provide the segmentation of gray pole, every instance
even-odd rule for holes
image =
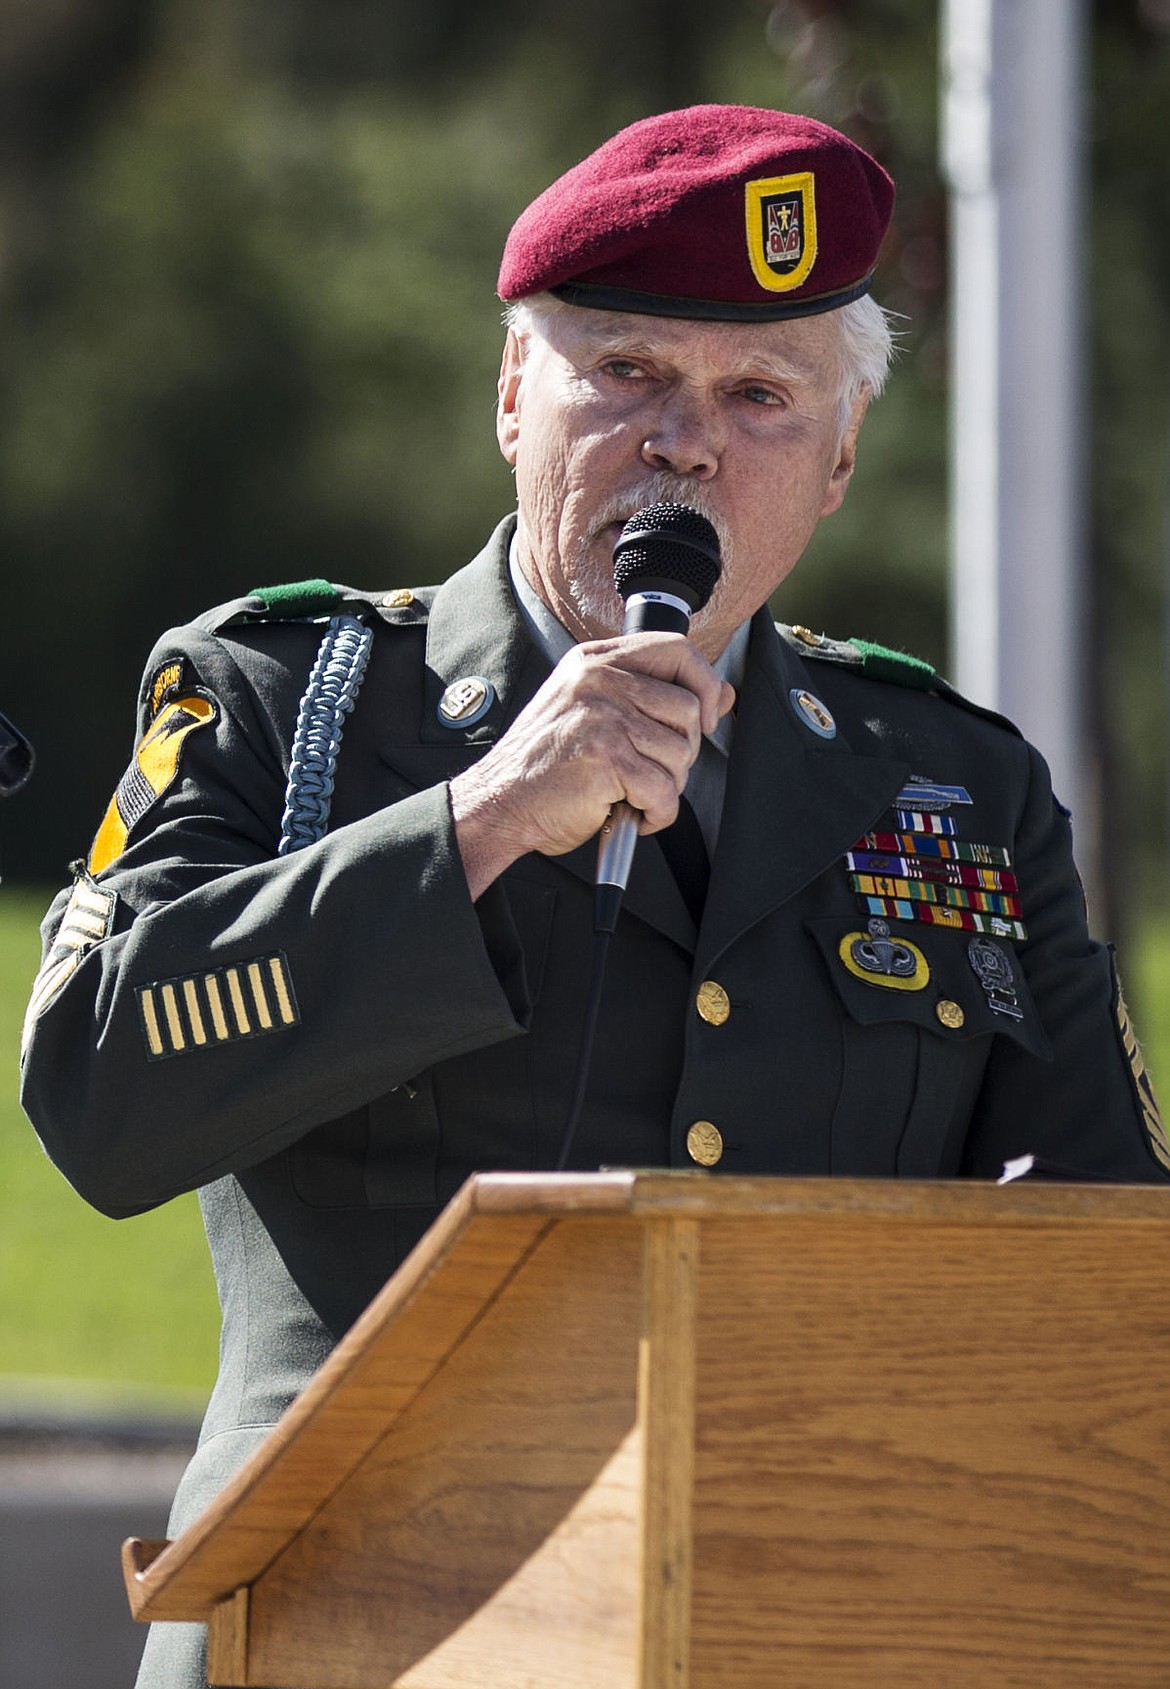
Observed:
[[[1084,200],[1083,151],[1084,0],[944,0],[942,67],[944,163],[951,191],[952,320],[951,383],[952,668],[958,685],[971,697],[1012,717],[1049,760],[1057,795],[1073,810],[1078,859],[1091,894],[1099,883],[1095,781],[1084,708],[1085,490],[1083,436],[1085,243],[1092,231]]]

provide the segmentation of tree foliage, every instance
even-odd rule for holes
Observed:
[[[5,144],[0,180],[6,259],[0,282],[5,351],[0,372],[0,537],[6,562],[0,703],[39,743],[39,775],[6,815],[8,873],[57,880],[86,842],[128,754],[136,675],[161,628],[259,583],[313,574],[379,587],[443,578],[473,553],[512,495],[491,431],[500,332],[494,282],[500,247],[515,213],[559,172],[627,120],[693,100],[738,100],[803,110],[844,128],[877,153],[899,181],[899,208],[875,292],[906,317],[899,370],[864,431],[859,471],[844,510],[825,525],[777,607],[790,618],[904,645],[945,664],[946,203],[937,164],[934,10],[912,0],[735,0],[717,9],[693,0],[597,0],[589,9],[517,0],[486,8],[451,0],[61,0],[39,7],[8,1],[18,25],[0,48]],[[1108,603],[1118,673],[1133,629],[1149,659],[1142,685],[1120,684],[1124,743],[1140,711],[1162,710],[1156,683],[1166,434],[1165,369],[1170,164],[1163,138],[1170,83],[1170,20],[1159,0],[1101,9],[1095,25],[1097,194],[1086,214],[1086,254],[1094,253],[1094,461],[1099,470],[1098,519],[1117,586]],[[1157,787],[1151,735],[1140,748],[1143,781]],[[1157,837],[1157,799],[1143,804],[1145,837]]]

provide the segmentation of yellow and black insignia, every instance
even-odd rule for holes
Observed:
[[[152,720],[157,716],[163,704],[181,686],[184,666],[182,659],[176,659],[161,666],[152,677],[148,691],[149,697],[149,713]]]
[[[213,723],[219,712],[213,699],[200,692],[190,692],[163,705],[136,748],[134,756],[107,809],[91,849],[88,865],[91,874],[99,874],[121,856],[132,828],[173,782],[178,772],[181,751],[189,733]]]
[[[1117,982],[1115,1013],[1121,1041],[1130,1069],[1135,1091],[1152,1151],[1162,1165],[1170,1170],[1170,1142],[1153,1087],[1129,1014],[1119,979]]]
[[[116,901],[116,895],[96,885],[83,871],[76,880],[62,919],[35,980],[26,1014],[22,1038],[22,1050],[26,1048],[36,1019],[63,988],[87,952],[107,937],[111,929]]]
[[[760,286],[771,292],[788,292],[800,286],[807,278],[817,257],[817,231],[813,172],[807,171],[781,177],[747,182],[745,202],[748,252],[753,273]]]
[[[139,988],[136,994],[148,1058],[155,1060],[254,1037],[298,1024],[300,1017],[286,957],[281,952],[217,969],[153,982]]]

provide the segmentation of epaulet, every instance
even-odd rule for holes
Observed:
[[[931,693],[981,718],[1004,728],[1017,737],[1023,737],[1020,729],[1011,719],[990,708],[977,703],[958,690],[923,659],[856,637],[843,641],[814,633],[805,627],[777,623],[779,634],[803,657],[816,659],[849,668],[867,678]]]
[[[299,622],[325,622],[335,615],[370,616],[394,625],[409,625],[427,620],[433,589],[398,589],[373,593],[336,585],[318,577],[305,580],[255,588],[248,593],[215,608],[196,618],[196,625],[214,633],[230,626]]]
[[[800,625],[777,624],[781,636],[803,656],[851,668],[868,678],[925,691],[934,689],[938,680],[935,668],[924,660],[865,639],[854,637],[844,641],[832,639]]]

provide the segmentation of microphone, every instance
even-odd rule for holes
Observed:
[[[720,541],[710,520],[684,504],[659,502],[640,510],[626,522],[614,551],[614,585],[626,604],[622,634],[649,631],[689,633],[691,619],[708,601],[721,572]],[[630,804],[618,802],[600,831],[595,900],[594,931],[613,933],[630,872],[641,816]]]

